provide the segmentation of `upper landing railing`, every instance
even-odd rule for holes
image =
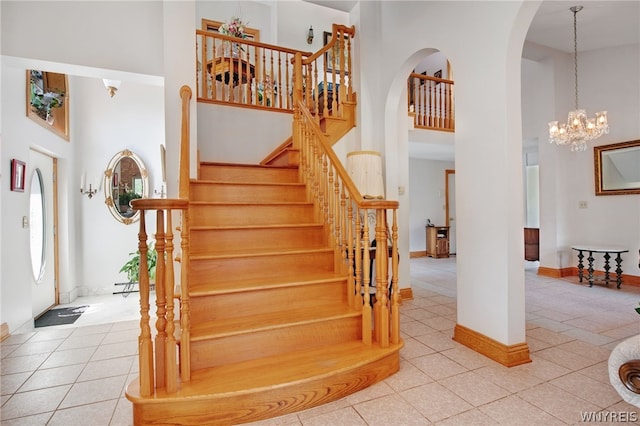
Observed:
[[[409,114],[414,116],[414,126],[418,128],[454,132],[455,130],[455,117],[453,81],[424,75],[423,74],[411,73],[408,79],[408,108]]]

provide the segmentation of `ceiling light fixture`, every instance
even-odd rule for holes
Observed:
[[[568,113],[567,123],[558,125],[558,121],[549,122],[549,141],[558,145],[565,145],[570,144],[572,152],[582,151],[586,150],[588,141],[596,139],[605,134],[609,133],[609,128],[607,120],[607,111],[603,111],[597,112],[595,118],[587,118],[586,110],[578,108],[578,64],[577,31],[577,23],[576,14],[583,9],[583,6],[574,6],[569,9],[573,14],[574,46],[574,78],[575,100],[575,110]]]
[[[122,81],[118,80],[103,79],[103,83],[107,89],[108,92],[110,97],[113,97],[117,91]]]

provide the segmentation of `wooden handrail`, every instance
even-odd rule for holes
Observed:
[[[289,113],[293,112],[293,102],[291,94],[293,86],[293,74],[291,59],[297,54],[307,57],[312,53],[251,40],[228,36],[212,31],[196,30],[197,50],[197,98],[199,102],[220,103],[246,108],[265,109],[278,112]]]
[[[180,160],[179,193],[179,197],[182,199],[189,199],[190,165],[190,101],[192,96],[192,92],[189,86],[185,85],[180,88],[181,108],[181,127]]]
[[[400,342],[399,315],[397,210],[400,204],[396,201],[364,198],[349,176],[314,117],[303,101],[299,100],[296,105],[294,119],[294,141],[300,148],[300,173],[316,208],[316,214],[327,226],[332,237],[331,242],[335,250],[336,265],[347,274],[347,298],[354,308],[362,310],[362,338],[364,344],[371,345],[374,339],[383,347]],[[373,284],[368,271],[373,255],[376,261],[376,280]],[[393,218],[391,232],[387,223],[388,210],[392,211]],[[370,289],[375,284],[375,302],[372,309]],[[376,223],[372,234],[369,224],[370,219]],[[387,259],[387,253],[391,254],[390,275]],[[376,248],[372,247],[371,235],[376,242]],[[389,281],[391,288],[392,297],[389,296]]]

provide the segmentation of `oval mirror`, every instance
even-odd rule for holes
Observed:
[[[130,203],[133,199],[142,198],[148,198],[149,186],[148,174],[141,159],[135,154],[129,150],[123,150],[115,155],[109,163],[105,174],[104,185],[105,201],[112,215],[119,221],[125,224],[130,224],[139,220],[139,211],[132,210]]]

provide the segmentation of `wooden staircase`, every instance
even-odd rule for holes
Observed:
[[[347,288],[348,275],[336,267],[335,254],[326,226],[319,220],[316,206],[309,200],[306,185],[300,182],[298,168],[202,163],[198,179],[190,181],[189,220],[189,255],[190,352],[191,380],[179,382],[177,392],[171,394],[160,388],[150,397],[141,397],[138,381],[134,381],[127,390],[127,396],[134,404],[134,423],[183,425],[238,424],[281,415],[336,400],[373,384],[398,371],[401,342],[382,349],[375,341],[369,345],[363,343],[363,312],[349,304]]]

